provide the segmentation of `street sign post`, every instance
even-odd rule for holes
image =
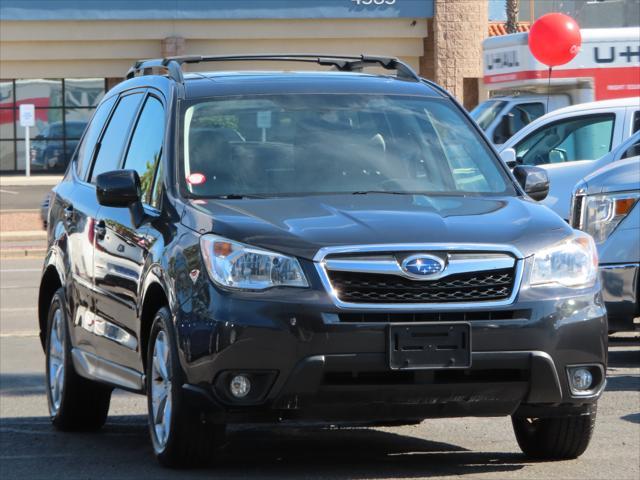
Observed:
[[[25,172],[26,176],[30,176],[30,139],[29,128],[35,126],[35,104],[21,104],[19,107],[19,117],[20,125],[25,128]]]

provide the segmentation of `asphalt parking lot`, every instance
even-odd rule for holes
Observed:
[[[39,210],[41,204],[47,192],[51,191],[52,185],[10,185],[8,186],[0,186],[0,211],[22,211]]]
[[[508,418],[472,418],[428,420],[417,426],[369,429],[270,427],[249,427],[233,430],[221,454],[219,465],[211,469],[180,472],[161,469],[154,460],[147,435],[144,397],[118,391],[114,393],[108,423],[101,432],[94,434],[69,434],[55,432],[49,424],[44,387],[44,358],[36,333],[36,301],[41,259],[2,259],[0,263],[0,478],[63,478],[67,479],[148,478],[358,478],[388,479],[403,478],[443,478],[464,475],[474,479],[559,478],[593,479],[597,478],[636,479],[640,477],[640,338],[637,334],[612,339],[607,389],[600,403],[596,431],[590,447],[582,457],[574,461],[536,463],[528,460],[519,452]]]

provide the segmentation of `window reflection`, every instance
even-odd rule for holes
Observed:
[[[4,141],[0,140],[0,170],[13,170],[14,166],[15,153],[14,148],[14,141]]]
[[[62,80],[32,79],[15,80],[16,103],[31,103],[37,106],[35,108],[58,107],[62,106]]]
[[[105,86],[104,79],[65,79],[65,105],[67,108],[74,107],[96,107],[105,93]]]
[[[0,80],[0,108],[9,108],[7,107],[13,108],[13,82],[9,80],[10,81],[4,80]]]
[[[34,172],[45,171],[52,173],[59,173],[64,171],[96,107],[105,94],[105,80],[97,78],[79,79],[36,79],[0,80],[0,138],[2,149],[0,155],[0,171],[9,171],[24,170],[24,141],[25,129],[19,125],[18,109],[20,104],[27,103],[34,104],[36,108],[36,125],[28,130],[31,139],[30,152],[31,167]]]
[[[14,121],[15,109],[0,109],[0,139],[13,139],[15,135],[14,132]]]

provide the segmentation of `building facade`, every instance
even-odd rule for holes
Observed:
[[[25,132],[17,120],[20,103],[33,103],[36,107],[36,127],[30,129],[31,147],[29,153],[32,171],[63,171],[93,110],[108,88],[121,80],[130,66],[138,59],[191,54],[323,53],[334,54],[375,54],[399,57],[430,78],[445,86],[468,107],[477,102],[478,80],[481,76],[481,41],[487,35],[488,15],[487,0],[113,0],[0,0],[0,173],[19,172],[25,169]],[[224,69],[297,68],[289,64],[263,65],[256,63],[241,66],[236,63],[206,65],[198,68]]]

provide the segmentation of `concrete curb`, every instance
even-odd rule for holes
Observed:
[[[35,240],[47,240],[47,231],[34,230],[32,231],[14,231],[0,232],[0,241],[12,241]]]
[[[35,240],[41,239],[46,240],[47,236],[47,232],[43,230],[30,230],[26,231],[8,231],[0,232],[0,240],[13,241],[22,239]]]
[[[0,258],[4,259],[15,258],[41,258],[45,256],[47,249],[45,248],[13,248],[11,249],[0,249]]]

